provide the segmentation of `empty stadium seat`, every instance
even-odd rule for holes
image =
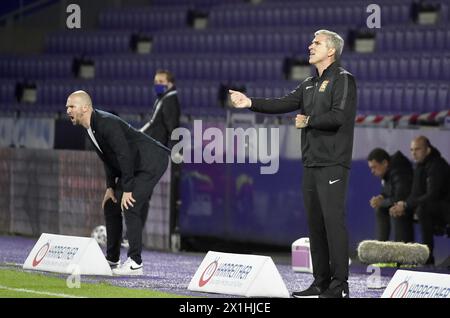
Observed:
[[[292,1],[290,2],[273,2],[263,3],[255,7],[250,5],[230,6],[224,6],[213,8],[210,13],[210,22],[211,26],[218,28],[249,27],[259,27],[270,25],[275,27],[286,26],[300,26],[323,25],[325,20],[327,25],[364,26],[367,18],[367,13],[364,6],[356,5],[355,1],[341,1],[337,7],[333,1],[317,3],[305,3]],[[383,12],[383,24],[392,24],[407,23],[412,21],[411,10],[411,3],[393,2],[395,3],[385,2],[380,5]]]
[[[16,82],[11,80],[0,80],[0,102],[5,103],[10,103],[15,101],[15,92]]]
[[[176,74],[182,107],[205,115],[217,113],[219,83],[243,82],[251,96],[275,97],[283,95],[293,89],[299,82],[284,81],[283,60],[288,57],[306,58],[309,44],[317,28],[327,28],[335,30],[349,40],[349,31],[360,28],[367,32],[366,19],[368,14],[364,8],[373,1],[342,0],[338,2],[330,0],[307,1],[303,0],[266,0],[256,6],[245,0],[232,0],[225,2],[218,0],[153,0],[150,7],[106,9],[99,15],[99,29],[95,31],[74,30],[50,34],[46,39],[46,49],[51,55],[27,56],[0,56],[0,106],[14,102],[12,88],[20,80],[36,80],[39,84],[37,110],[61,109],[69,92],[79,89],[89,90],[98,105],[133,113],[147,112],[153,103],[152,78],[157,68],[167,68]],[[439,26],[414,26],[411,14],[413,0],[380,0],[376,3],[382,7],[382,28],[372,30],[376,35],[376,52],[369,54],[343,52],[342,63],[356,78],[358,86],[358,112],[393,113],[426,112],[449,108],[450,54],[450,30],[448,26],[448,4],[437,0],[426,1],[441,4]],[[73,80],[72,67],[73,57],[87,56],[95,62],[95,80]],[[132,52],[131,37],[137,31],[153,39],[151,55],[137,55]],[[187,27],[187,16],[190,9],[209,11],[207,30],[193,30]]]
[[[107,9],[101,12],[99,16],[99,24],[101,28],[108,30],[116,29],[119,30],[128,30],[151,31],[163,29],[171,29],[182,28],[187,25],[187,15],[189,7],[183,6],[171,7],[169,11],[166,7],[147,7],[129,8]]]
[[[1,68],[0,78],[31,79],[62,78],[69,78],[73,77],[72,68],[73,56],[50,56],[44,55],[42,56],[23,56],[7,57],[0,59],[0,70]]]
[[[122,53],[131,52],[131,48],[130,44],[131,38],[131,32],[105,31],[93,31],[89,32],[77,31],[71,31],[69,32],[63,32],[50,35],[47,37],[46,46],[47,52],[51,53],[82,54]]]

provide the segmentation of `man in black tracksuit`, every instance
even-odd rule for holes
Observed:
[[[177,141],[171,139],[171,135],[174,129],[179,128],[180,106],[176,88],[174,75],[168,70],[161,69],[156,71],[154,78],[154,90],[157,97],[154,103],[152,112],[149,121],[139,130],[160,142],[164,145],[171,149]],[[181,165],[174,162],[171,163],[171,174],[170,207],[170,235],[174,234],[179,235],[178,230],[178,217],[179,183],[181,172]]]
[[[154,88],[157,98],[154,103],[152,113],[149,120],[140,130],[160,142],[164,145],[171,148],[176,141],[172,141],[171,138],[172,131],[179,126],[180,108],[177,92],[175,85],[175,79],[172,73],[167,70],[158,70],[155,75],[154,82]]]
[[[141,256],[142,246],[142,232],[147,216],[150,198],[154,188],[167,168],[169,150],[157,141],[138,131],[120,118],[112,114],[93,108],[90,96],[85,91],[77,91],[69,95],[66,106],[68,115],[74,125],[80,125],[84,127],[98,155],[104,164],[106,179],[106,190],[102,205],[104,210],[107,233],[107,259],[115,275],[143,275],[143,265]],[[129,239],[128,260],[120,267],[120,251],[122,235],[122,213],[124,214]]]
[[[318,76],[307,78],[293,91],[284,97],[273,99],[248,98],[240,92],[230,91],[232,104],[237,108],[249,108],[254,111],[268,113],[283,113],[299,110],[300,114],[296,118],[296,127],[302,129],[301,137],[302,159],[304,168],[303,185],[303,193],[308,222],[314,281],[307,290],[292,293],[294,297],[309,297],[340,298],[349,297],[348,281],[348,236],[345,221],[345,210],[349,171],[352,157],[353,135],[356,110],[356,85],[354,77],[340,66],[339,59],[344,43],[343,39],[335,33],[325,30],[315,32],[315,37],[309,47],[310,55],[309,62],[317,67]]]
[[[384,149],[376,148],[369,153],[367,160],[371,173],[382,180],[382,190],[380,194],[371,198],[370,203],[371,207],[375,210],[377,229],[377,240],[382,241],[388,241],[390,236],[391,220],[394,227],[395,241],[410,242],[414,242],[413,211],[407,208],[405,212],[397,216],[390,216],[389,209],[397,202],[406,199],[410,194],[413,177],[413,170],[411,162],[399,151],[390,156]]]
[[[413,158],[417,165],[414,171],[413,183],[410,195],[406,200],[397,202],[390,210],[391,214],[396,214],[401,213],[406,209],[413,209],[418,217],[421,228],[422,242],[429,247],[430,252],[427,264],[434,264],[434,258],[433,251],[434,243],[433,234],[444,231],[446,225],[450,224],[450,166],[437,149],[431,145],[430,141],[425,136],[420,136],[411,141],[411,153]]]

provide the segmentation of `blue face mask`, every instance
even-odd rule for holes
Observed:
[[[168,87],[167,85],[161,84],[154,84],[154,90],[157,95],[162,95],[167,91]]]

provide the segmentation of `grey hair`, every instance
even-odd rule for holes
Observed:
[[[328,49],[329,48],[334,48],[335,50],[335,58],[337,61],[340,57],[342,53],[344,45],[344,41],[342,37],[338,34],[334,32],[327,30],[324,29],[316,31],[314,35],[316,36],[320,34],[323,34],[327,36],[327,41],[326,41]]]

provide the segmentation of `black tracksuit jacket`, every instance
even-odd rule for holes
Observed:
[[[301,139],[302,160],[305,167],[318,167],[339,165],[350,168],[352,155],[353,139],[356,111],[357,94],[356,83],[353,75],[340,66],[339,62],[335,61],[327,68],[320,77],[316,76],[307,78],[295,89],[284,97],[271,99],[251,98],[252,104],[250,109],[256,112],[277,114],[291,112],[297,110],[302,114],[310,116],[308,126],[302,130]]]
[[[160,109],[153,109],[153,112],[158,112],[155,114],[153,113],[150,118],[155,116],[154,120],[150,125],[144,132],[148,135],[160,142],[167,147],[172,148],[177,141],[171,140],[171,136],[172,132],[175,128],[179,127],[180,106],[177,94],[169,94],[177,90],[176,89],[175,86],[163,95],[156,100],[154,105],[157,105],[162,99],[162,104]]]

